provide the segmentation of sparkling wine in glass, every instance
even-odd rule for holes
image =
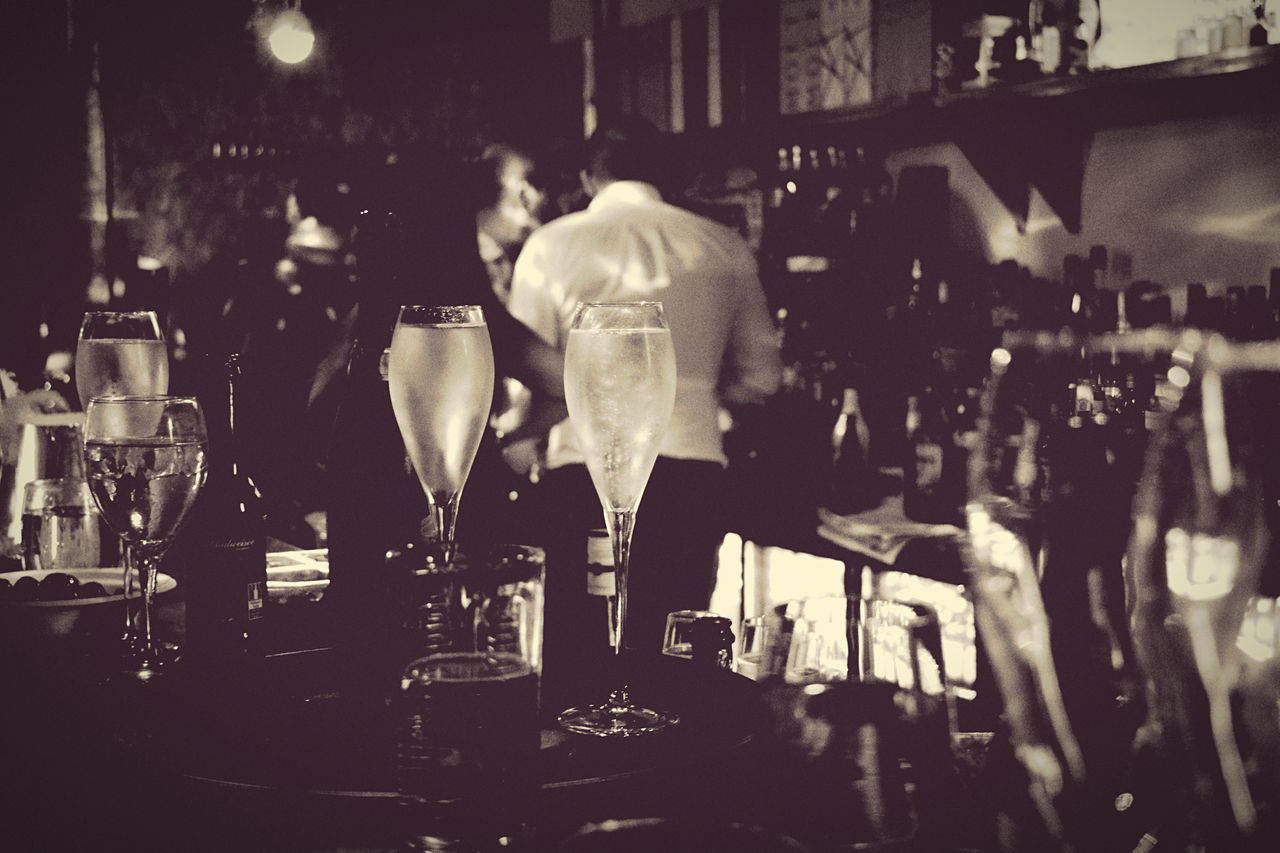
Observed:
[[[122,312],[106,311],[85,313],[79,333],[75,357],[75,376],[78,396],[83,408],[96,396],[163,395],[168,393],[169,369],[166,345],[156,312],[151,310]],[[136,569],[131,547],[126,540],[123,556],[123,589],[126,602],[123,638],[128,644],[137,640],[128,605]]]
[[[452,560],[456,551],[455,528],[461,495],[485,430],[492,403],[495,379],[494,358],[487,325],[480,306],[402,306],[392,337],[388,368],[388,376],[393,410],[413,466],[428,499],[446,562]]]
[[[146,396],[92,398],[86,410],[85,443],[86,474],[91,492],[104,519],[134,554],[142,597],[136,641],[127,648],[127,669],[139,678],[149,679],[175,658],[175,649],[158,644],[152,636],[152,609],[159,560],[188,515],[205,480],[208,439],[203,413],[194,397]]]
[[[572,321],[565,352],[565,399],[572,426],[601,503],[614,552],[618,598],[615,654],[624,649],[630,546],[637,508],[663,442],[674,406],[676,387],[676,365],[672,339],[660,301],[625,303],[579,303]],[[569,731],[604,736],[625,736],[657,731],[677,721],[674,716],[632,704],[626,686],[614,691],[605,704],[568,709],[559,715],[560,724]]]

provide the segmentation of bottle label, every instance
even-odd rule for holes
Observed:
[[[614,570],[610,568],[597,566],[589,566],[586,581],[587,594],[591,595],[611,597],[617,595],[616,584],[616,575]]]
[[[929,442],[920,442],[915,447],[915,483],[917,488],[923,491],[930,491],[937,487],[942,478],[943,466],[943,450],[940,444]]]
[[[247,586],[247,596],[248,616],[249,620],[256,620],[262,618],[265,613],[266,590],[264,581],[252,581]]]
[[[615,571],[613,567],[614,561],[611,541],[606,530],[597,529],[590,532],[587,541],[587,563],[586,586],[588,595],[611,597],[617,595]]]
[[[215,543],[212,548],[210,565],[211,575],[207,582],[215,583],[218,573],[230,577],[238,575],[245,584],[240,595],[225,602],[226,609],[224,618],[238,618],[233,615],[238,610],[249,620],[258,620],[265,616],[267,593],[265,581],[265,557],[259,543],[251,539],[234,539]],[[227,586],[224,595],[234,594],[235,586]]]

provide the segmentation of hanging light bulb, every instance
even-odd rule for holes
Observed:
[[[280,61],[291,65],[301,63],[311,55],[315,42],[315,36],[309,21],[299,8],[292,8],[283,12],[272,21],[268,30],[267,41],[273,55]]]

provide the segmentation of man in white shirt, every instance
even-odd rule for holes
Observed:
[[[540,337],[563,350],[577,302],[661,300],[672,333],[678,373],[676,405],[668,434],[639,508],[632,547],[627,646],[647,652],[657,652],[667,611],[706,608],[714,582],[717,552],[727,527],[720,513],[725,457],[719,418],[720,406],[761,402],[780,386],[781,366],[777,337],[752,252],[734,230],[663,201],[656,184],[662,173],[660,134],[640,121],[603,127],[589,140],[582,185],[592,199],[587,209],[555,219],[530,234],[515,264],[507,309]],[[547,643],[554,648],[562,620],[583,619],[565,605],[579,594],[585,579],[572,568],[583,565],[587,530],[603,527],[603,516],[568,420],[553,426],[548,440],[546,488],[557,529],[547,540]],[[559,602],[555,594],[568,584]]]

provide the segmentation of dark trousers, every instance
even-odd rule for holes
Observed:
[[[625,649],[648,655],[659,653],[668,611],[707,608],[716,578],[718,549],[725,533],[723,482],[725,470],[717,463],[659,457],[637,511],[631,550],[628,610],[624,636]],[[586,543],[589,530],[605,527],[603,511],[585,465],[571,465],[549,471],[539,486],[546,557],[546,595],[544,641],[545,681],[569,675],[579,666],[598,659],[607,649],[608,625],[604,599],[586,594]]]

